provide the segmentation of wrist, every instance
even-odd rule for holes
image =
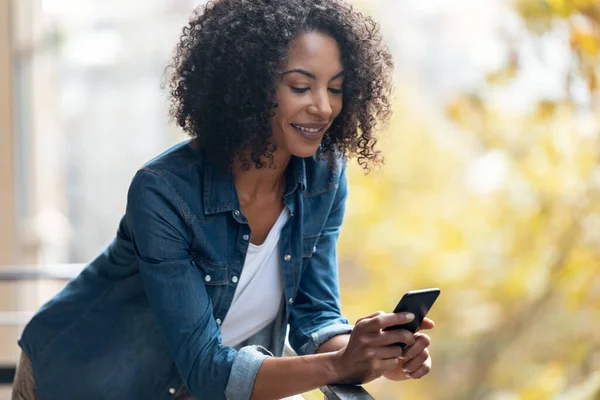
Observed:
[[[341,364],[340,360],[342,351],[338,349],[338,351],[329,352],[322,355],[326,358],[326,367],[327,381],[330,384],[334,384],[339,383],[343,381],[343,374],[340,369]]]

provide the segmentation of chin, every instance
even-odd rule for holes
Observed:
[[[290,154],[297,157],[304,158],[312,157],[319,149],[323,136],[316,138],[308,138],[298,134],[295,130],[289,129],[285,132],[287,137],[286,144],[287,149]]]
[[[295,147],[288,149],[290,150],[290,154],[297,157],[304,158],[312,157],[318,150],[319,149],[319,145],[312,145],[308,146],[307,145],[303,146],[293,146]]]

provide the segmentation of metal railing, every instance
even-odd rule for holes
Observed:
[[[16,268],[4,268],[0,267],[0,282],[10,282],[40,280],[54,280],[67,281],[73,278],[84,268],[85,264],[58,264],[54,265],[34,266],[24,266]],[[348,385],[328,385],[320,388],[327,400],[375,400],[362,386]],[[13,326],[24,325],[34,313],[30,312],[0,312],[0,326]],[[0,385],[11,385],[15,375],[16,365],[0,365]],[[292,348],[286,343],[286,354],[293,357],[295,354]]]
[[[15,366],[0,366],[0,386],[5,385],[11,385],[13,381],[15,374]]]

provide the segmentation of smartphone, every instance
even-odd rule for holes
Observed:
[[[407,292],[402,298],[394,310],[393,313],[406,312],[410,312],[415,315],[415,319],[408,323],[390,327],[384,329],[385,331],[394,330],[405,329],[413,333],[415,333],[420,325],[440,294],[440,288],[429,288],[427,289],[416,290]],[[404,349],[407,346],[403,343],[395,343]]]

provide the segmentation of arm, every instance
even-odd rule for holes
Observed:
[[[341,314],[336,246],[344,216],[345,204],[348,193],[345,163],[343,164],[338,179],[338,184],[333,202],[317,244],[317,251],[311,255],[310,264],[303,272],[294,305],[291,310],[289,342],[299,355],[314,354],[322,344],[339,335],[349,334],[353,328]]]
[[[348,343],[350,338],[350,334],[342,334],[333,337],[319,346],[317,350],[317,354],[327,353],[330,352],[334,352],[343,349]]]
[[[336,353],[322,354],[292,357],[274,358],[266,359],[261,366],[257,375],[252,395],[251,400],[279,399],[298,394],[304,393],[339,380],[336,370]]]

